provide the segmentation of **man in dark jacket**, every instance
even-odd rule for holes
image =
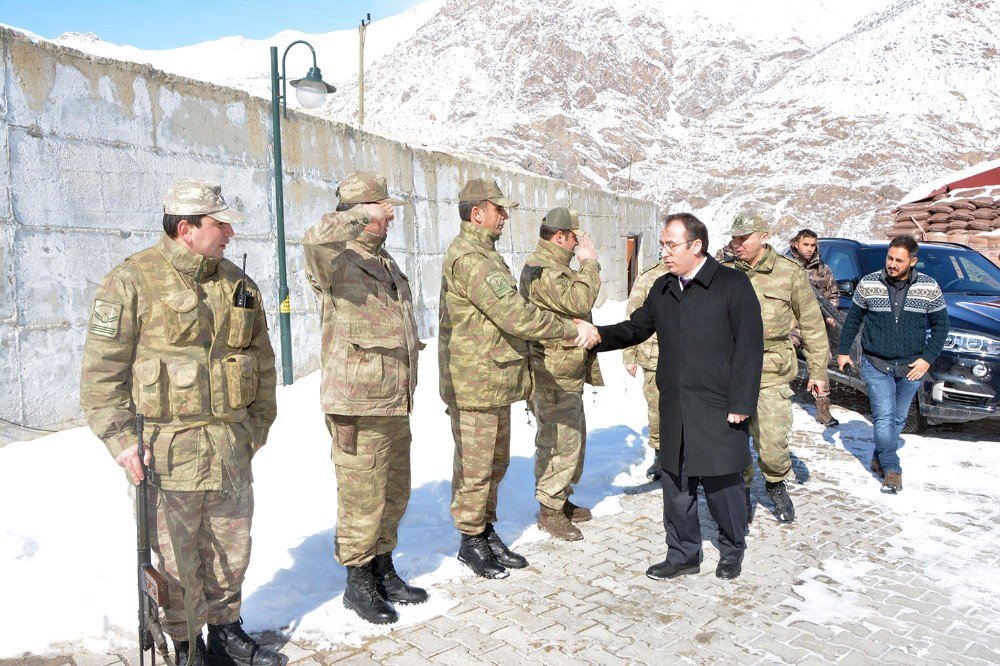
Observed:
[[[739,577],[744,552],[747,515],[741,473],[749,464],[748,419],[756,409],[762,369],[763,331],[760,306],[749,279],[738,271],[722,266],[707,254],[708,238],[706,226],[690,213],[668,215],[659,241],[668,272],[654,283],[643,305],[626,321],[610,326],[598,327],[602,342],[594,349],[601,352],[632,346],[658,334],[659,354],[656,376],[660,399],[660,450],[667,550],[666,560],[648,567],[647,576],[659,580],[700,571],[701,538],[696,499],[698,483],[703,486],[710,511],[719,528],[720,561],[715,574],[723,580]]]

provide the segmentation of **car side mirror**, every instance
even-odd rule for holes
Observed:
[[[840,280],[836,282],[841,295],[847,297],[851,297],[855,288],[856,284],[854,280]]]

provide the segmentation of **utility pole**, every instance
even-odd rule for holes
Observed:
[[[371,16],[368,12],[365,18],[360,21],[359,28],[359,74],[358,78],[359,86],[359,126],[363,126],[365,121],[364,102],[364,49],[366,30],[367,26],[371,23]]]

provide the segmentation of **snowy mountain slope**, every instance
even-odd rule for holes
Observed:
[[[994,63],[1000,50],[1000,3],[983,0],[762,0],[752,3],[728,0],[691,4],[654,0],[431,0],[369,28],[366,63],[366,129],[408,141],[479,154],[570,181],[652,198],[669,207],[692,209],[710,223],[717,244],[727,220],[739,209],[752,208],[779,221],[778,233],[806,224],[824,233],[878,236],[880,215],[914,185],[951,170],[1000,155],[1000,71]],[[166,70],[268,95],[265,45],[284,44],[303,35],[282,32],[271,40],[226,39],[171,51],[147,52],[69,37],[63,41],[84,50],[151,63]],[[325,76],[342,88],[319,112],[349,123],[357,122],[355,30],[307,37],[316,45]],[[304,49],[290,57],[289,72],[306,67],[306,54]]]

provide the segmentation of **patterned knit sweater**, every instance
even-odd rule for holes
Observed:
[[[944,345],[949,329],[946,304],[939,286],[933,278],[911,270],[910,285],[898,319],[894,316],[884,271],[877,271],[862,277],[854,292],[852,304],[843,327],[838,354],[848,354],[860,327],[864,324],[861,345],[864,352],[897,365],[907,364],[920,358],[933,365]],[[931,332],[929,339],[926,332],[929,328]]]

